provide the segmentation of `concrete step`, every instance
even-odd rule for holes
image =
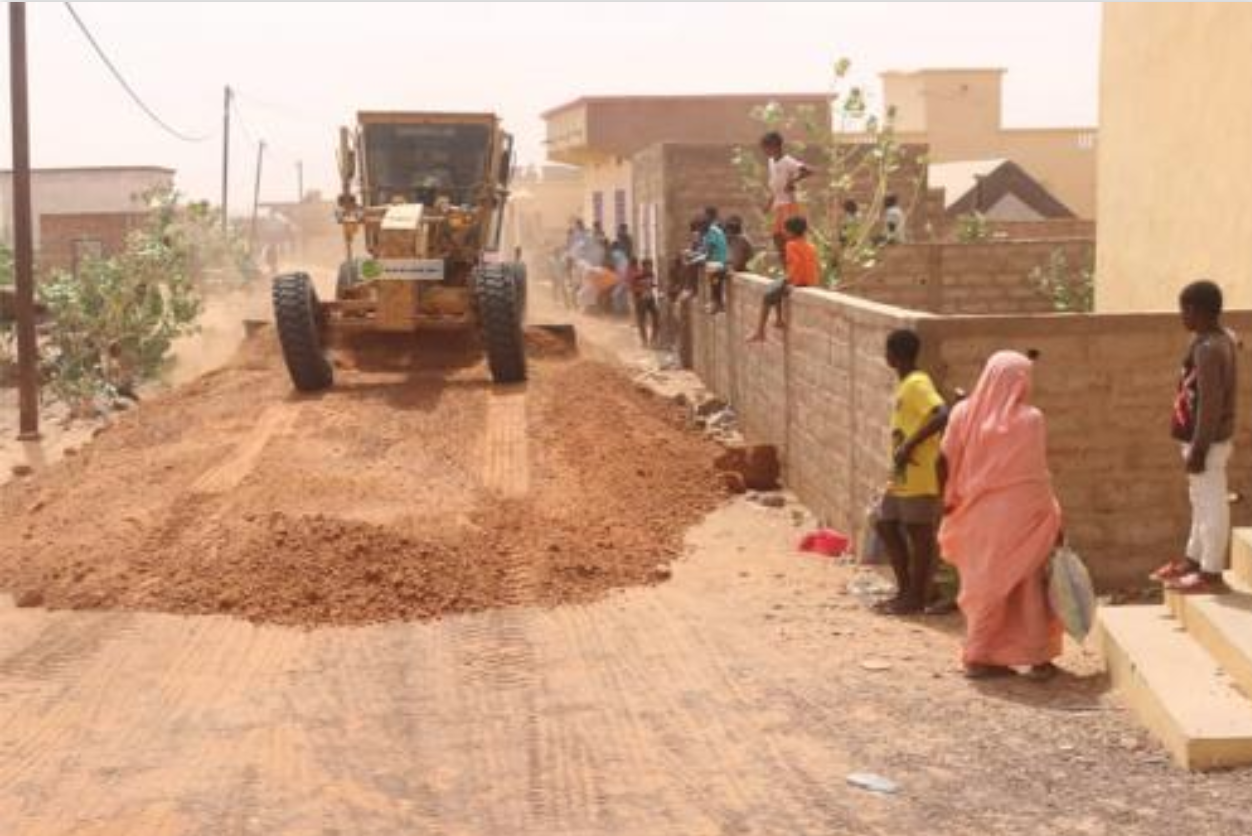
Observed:
[[[1202,646],[1231,678],[1244,695],[1252,697],[1252,593],[1234,571],[1225,573],[1231,592],[1219,595],[1183,595],[1166,591],[1165,602],[1171,613],[1182,625],[1190,636]]]
[[[1179,764],[1189,769],[1200,770],[1252,765],[1252,702],[1237,690],[1233,682],[1208,652],[1186,632],[1165,606],[1128,606],[1101,608],[1098,621],[1098,640],[1113,682],[1142,723],[1159,739]]]
[[[1231,571],[1243,586],[1252,589],[1252,528],[1236,528],[1232,530],[1231,547]]]

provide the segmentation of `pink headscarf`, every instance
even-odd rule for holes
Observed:
[[[1015,351],[1000,351],[989,359],[972,394],[954,409],[944,439],[943,446],[951,477],[947,487],[948,505],[956,505],[971,500],[981,493],[1033,481],[1050,482],[1041,434],[1044,430],[1042,415],[1028,403],[1032,383],[1033,363],[1029,358]]]

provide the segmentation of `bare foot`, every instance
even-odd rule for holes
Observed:
[[[760,333],[758,332],[748,337],[746,341],[749,344],[753,344],[764,343],[766,339],[764,333]]]
[[[773,325],[774,328],[779,329],[785,329],[785,322],[781,321],[776,321]]]

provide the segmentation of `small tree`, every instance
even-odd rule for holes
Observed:
[[[193,331],[200,308],[200,293],[193,271],[198,254],[185,233],[187,218],[174,191],[155,193],[150,202],[152,209],[144,226],[130,234],[123,252],[114,257],[85,259],[74,271],[56,271],[39,285],[39,293],[51,319],[45,343],[46,373],[53,394],[80,409],[100,398],[111,400],[121,394],[133,394],[137,385],[158,375],[175,338]]]
[[[894,185],[903,185],[907,194],[897,195],[910,215],[917,203],[924,180],[924,157],[912,161],[918,173],[901,179],[909,155],[896,136],[894,108],[888,108],[881,117],[871,113],[864,91],[849,82],[850,61],[844,57],[833,66],[830,99],[833,126],[817,109],[805,106],[789,109],[773,102],[752,112],[764,130],[777,130],[785,135],[791,148],[800,156],[809,158],[817,171],[811,181],[819,195],[806,205],[809,233],[823,266],[823,285],[848,289],[853,272],[874,267],[886,242],[875,221],[882,213],[884,201]],[[760,192],[766,179],[765,164],[757,147],[736,147],[732,161],[740,176],[742,188],[749,194]],[[841,206],[850,199],[858,201],[858,222],[846,223]],[[758,214],[757,223],[765,220]]]
[[[1089,264],[1072,268],[1062,249],[1053,249],[1044,264],[1032,269],[1029,275],[1032,283],[1051,300],[1055,310],[1059,312],[1091,312],[1094,308],[1094,292],[1093,267]]]
[[[986,218],[981,212],[974,211],[958,216],[956,226],[956,236],[958,241],[962,243],[974,243],[987,240],[991,237],[991,228]]]

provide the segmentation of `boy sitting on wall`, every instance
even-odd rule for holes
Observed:
[[[748,339],[749,343],[765,342],[765,331],[771,308],[775,311],[775,326],[779,328],[785,327],[782,309],[782,303],[793,287],[809,287],[818,285],[819,267],[816,249],[806,236],[808,227],[806,220],[801,216],[787,218],[784,227],[787,238],[785,250],[785,275],[770,284],[765,294],[757,329]]]

